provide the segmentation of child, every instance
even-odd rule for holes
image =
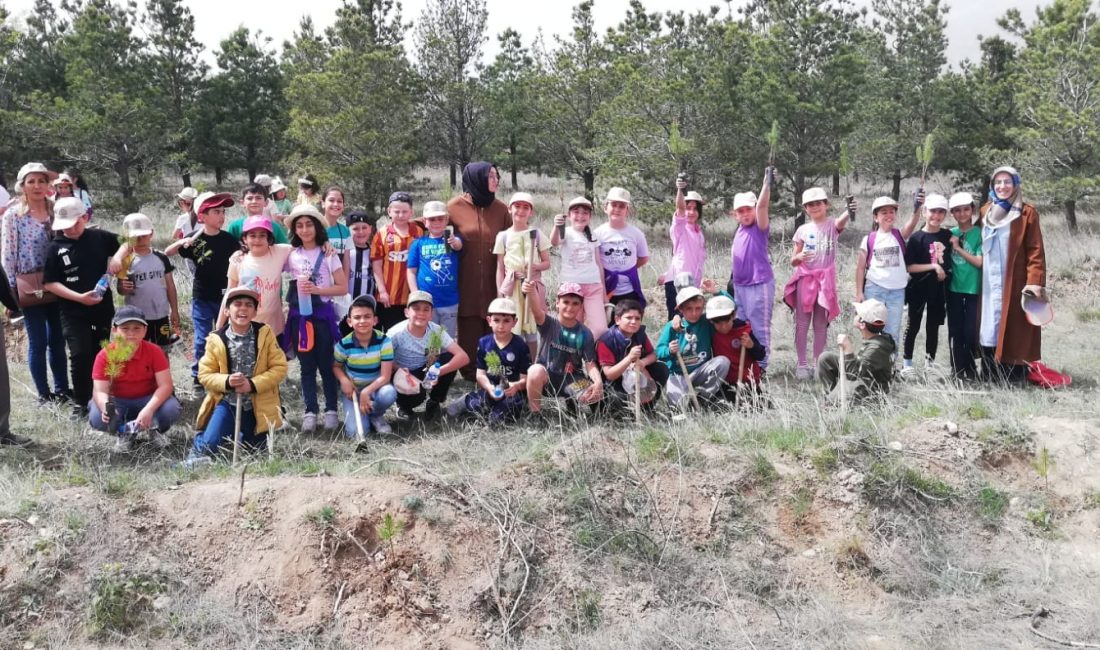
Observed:
[[[77,197],[60,198],[54,205],[53,229],[56,233],[47,252],[43,273],[44,288],[58,296],[62,329],[70,356],[71,380],[75,414],[82,419],[87,415],[92,395],[92,369],[101,341],[109,338],[114,308],[107,273],[116,273],[121,267],[110,257],[120,249],[117,235],[102,229],[87,228],[88,218],[84,204]]]
[[[241,444],[254,448],[264,448],[269,431],[282,426],[279,386],[287,374],[287,361],[270,328],[253,320],[260,296],[246,287],[236,287],[226,291],[224,308],[228,322],[209,337],[200,366],[199,378],[206,391],[196,422],[197,434],[185,465],[193,466],[205,461],[223,444],[233,444],[237,401],[241,400]]]
[[[154,231],[152,222],[145,214],[135,213],[125,217],[123,224],[132,249],[124,261],[119,277],[118,292],[125,296],[124,304],[140,308],[146,323],[146,340],[158,346],[169,346],[177,340],[180,326],[176,288],[173,275],[174,268],[166,255],[151,248]]]
[[[906,302],[909,306],[908,319],[903,345],[903,377],[913,372],[912,361],[916,338],[921,325],[922,316],[927,308],[925,353],[928,366],[932,368],[938,347],[939,328],[946,320],[946,282],[952,273],[951,256],[943,254],[951,248],[951,231],[940,228],[949,207],[947,198],[937,193],[927,196],[924,208],[926,217],[925,227],[908,238],[905,257],[910,275],[906,289]]]
[[[213,328],[221,309],[222,299],[227,286],[228,278],[229,258],[239,249],[239,241],[221,228],[225,221],[225,209],[234,205],[233,198],[227,193],[206,192],[196,198],[196,212],[202,221],[202,227],[189,237],[176,241],[165,250],[165,254],[170,256],[178,252],[180,256],[195,263],[195,270],[192,291],[191,314],[194,331],[194,361],[191,367],[194,387],[201,389],[202,385],[198,379],[198,365],[205,350],[206,338]]]
[[[448,218],[446,205],[438,200],[425,203],[422,218],[428,232],[413,241],[409,249],[407,267],[407,280],[411,292],[426,291],[433,296],[433,322],[443,326],[452,338],[457,337],[459,251],[463,250],[463,242],[447,225]]]
[[[225,230],[240,242],[243,234],[243,226],[246,220],[252,217],[265,217],[265,208],[267,204],[267,193],[265,188],[256,182],[246,186],[242,193],[242,202],[245,212],[245,216],[234,219]],[[275,244],[288,244],[289,240],[286,228],[276,221],[272,221],[272,230]]]
[[[272,219],[274,206],[271,196],[271,191],[273,180],[271,176],[266,174],[258,174],[253,179],[252,183],[261,187],[263,191],[264,199],[264,205],[261,212],[262,215]]]
[[[562,282],[556,293],[557,318],[547,314],[543,303],[533,300],[529,302],[539,335],[539,347],[536,362],[528,369],[527,380],[528,399],[531,413],[540,414],[543,391],[548,391],[551,396],[568,396],[583,405],[597,404],[603,397],[603,378],[598,366],[594,339],[591,330],[580,321],[584,302],[582,286],[574,282]],[[528,280],[522,284],[523,293],[533,295],[534,285]],[[591,208],[586,199],[574,199],[570,206],[571,216],[579,200],[587,204],[589,217]],[[598,259],[593,246],[591,255]],[[578,219],[582,224],[588,221]]]
[[[52,183],[55,193],[54,199],[56,200],[61,198],[72,197],[74,196],[74,186],[71,178],[67,174],[61,173]]]
[[[195,199],[198,197],[198,193],[194,188],[186,187],[177,194],[177,205],[181,212],[176,219],[173,229],[172,237],[175,241],[189,235],[195,230],[197,223],[197,218],[193,208]]]
[[[352,211],[347,218],[347,224],[351,232],[353,248],[348,250],[349,272],[349,296],[352,301],[356,298],[364,295],[374,297],[376,288],[370,253],[371,241],[376,229],[377,217],[362,211]]]
[[[665,324],[661,332],[656,351],[658,360],[664,362],[670,372],[666,387],[669,402],[673,407],[683,404],[689,396],[688,381],[690,381],[698,398],[709,401],[715,399],[722,387],[723,380],[729,373],[730,360],[725,357],[714,355],[712,345],[714,329],[710,322],[703,319],[705,300],[702,291],[695,287],[686,287],[677,292],[676,309],[680,312],[680,316]],[[688,377],[684,377],[683,368],[687,370]]]
[[[613,186],[608,192],[604,206],[608,221],[595,229],[595,235],[600,244],[600,254],[606,291],[612,303],[628,298],[638,301],[644,308],[646,302],[638,271],[648,262],[649,256],[648,246],[644,233],[634,225],[626,223],[631,209],[631,195],[627,190]],[[604,326],[599,334],[606,330],[607,315],[603,312]]]
[[[806,190],[802,197],[803,207],[810,220],[796,230],[793,238],[794,246],[791,262],[794,272],[784,288],[784,301],[795,313],[795,344],[798,361],[796,375],[798,379],[809,379],[813,374],[807,358],[808,332],[812,321],[814,332],[814,349],[813,358],[815,362],[825,347],[828,324],[840,313],[837,295],[835,258],[838,238],[846,226],[851,212],[847,210],[835,219],[828,216],[829,201],[824,189],[815,187]]]
[[[676,206],[669,232],[672,248],[672,258],[669,267],[659,281],[663,283],[665,292],[668,321],[675,315],[675,299],[677,291],[675,284],[676,277],[682,273],[690,273],[693,279],[693,286],[699,286],[703,278],[703,269],[706,258],[705,240],[701,224],[702,197],[696,192],[692,191],[685,197],[684,190],[687,186],[686,178],[680,177],[676,180]]]
[[[893,358],[896,352],[896,345],[892,337],[884,331],[888,314],[887,306],[874,298],[854,304],[856,312],[855,323],[860,332],[863,343],[857,357],[847,336],[841,333],[837,340],[845,356],[845,375],[848,381],[846,399],[861,401],[874,396],[888,393],[893,370]],[[818,376],[825,388],[826,394],[832,394],[838,387],[840,372],[840,360],[837,352],[829,351],[818,359]]]
[[[529,227],[529,221],[533,211],[533,199],[529,193],[517,192],[510,199],[509,210],[512,220],[512,226],[497,235],[492,252],[497,256],[497,283],[500,297],[511,297],[518,310],[515,333],[527,341],[530,357],[534,357],[537,350],[537,333],[535,324],[526,304],[526,300],[536,300],[545,304],[546,290],[542,278],[542,272],[550,268],[550,241],[544,237],[540,231]],[[521,284],[526,279],[530,279],[536,293],[528,297],[521,292]],[[533,256],[534,261],[531,267],[531,277],[527,278],[527,268]]]
[[[981,231],[974,224],[974,202],[970,193],[962,192],[951,195],[948,208],[959,226],[951,230],[951,259],[953,270],[949,280],[947,295],[947,313],[952,369],[956,377],[969,380],[978,379],[976,359],[980,353],[978,344],[979,296],[981,291],[982,245]]]
[[[294,206],[292,201],[287,196],[287,187],[279,177],[275,177],[270,188],[271,209],[273,216],[282,217],[288,216]]]
[[[558,278],[564,283],[579,285],[583,306],[580,316],[594,337],[600,336],[607,328],[605,301],[604,273],[599,241],[593,236],[589,226],[592,213],[592,203],[583,197],[576,197],[568,205],[569,228],[565,228],[566,215],[556,215],[554,219],[555,228],[551,237],[551,246],[561,246],[561,267]]]
[[[321,188],[319,183],[314,175],[310,174],[306,174],[298,179],[298,183],[299,191],[295,205],[310,205],[319,208],[322,199],[319,193]]]
[[[374,329],[377,319],[375,315],[376,302],[370,295],[361,295],[352,300],[347,320],[353,332],[336,343],[333,369],[343,395],[345,436],[356,437],[358,429],[351,419],[353,415],[359,418],[364,434],[372,430],[385,434],[391,433],[391,428],[384,418],[385,411],[397,400],[396,390],[390,383],[393,372],[394,351],[391,340],[381,331]],[[358,413],[356,413],[353,395],[358,390]],[[362,415],[368,416],[367,422],[363,422]]]
[[[722,294],[711,297],[706,303],[705,314],[707,321],[713,326],[712,343],[714,356],[729,359],[729,368],[725,377],[727,396],[736,403],[738,396],[737,392],[728,389],[737,385],[739,380],[759,392],[761,387],[760,382],[763,372],[760,365],[766,355],[766,350],[754,334],[752,326],[745,321],[736,317],[737,306],[735,301],[730,295]],[[745,361],[742,368],[741,355],[744,349]]]
[[[737,229],[734,235],[731,250],[732,267],[729,286],[731,295],[735,296],[741,312],[752,328],[765,352],[763,359],[759,359],[760,370],[766,369],[770,354],[770,335],[775,289],[775,280],[768,247],[770,224],[769,212],[770,190],[775,171],[773,167],[766,167],[759,199],[751,192],[738,193],[734,196],[733,215],[737,221]]]
[[[93,395],[90,403],[89,424],[93,429],[117,435],[114,451],[122,454],[131,450],[137,431],[150,430],[150,441],[160,449],[169,444],[164,435],[181,416],[181,405],[173,393],[174,388],[168,359],[162,349],[150,341],[147,335],[148,324],[139,306],[126,305],[119,309],[112,321],[112,346],[132,346],[133,350],[116,377],[108,376],[108,355],[112,353],[112,347],[100,350],[95,359],[92,371]],[[113,409],[107,407],[110,399],[114,400]]]
[[[872,203],[872,213],[875,227],[861,242],[856,261],[856,302],[863,302],[865,297],[877,300],[885,304],[887,309],[886,331],[896,343],[899,339],[904,306],[905,291],[908,281],[908,274],[905,263],[905,241],[916,226],[923,194],[918,191],[914,212],[902,229],[895,228],[898,205],[891,197],[879,197]]]
[[[645,309],[640,302],[630,299],[624,299],[617,303],[614,310],[614,324],[601,336],[596,345],[596,353],[602,373],[615,406],[621,407],[630,405],[634,403],[633,384],[638,379],[633,376],[636,369],[642,373],[642,405],[652,406],[668,379],[668,367],[658,362],[654,346],[646,334],[643,322]],[[624,385],[624,380],[631,385],[629,390]],[[650,384],[654,388],[646,390]]]
[[[267,325],[276,336],[281,348],[286,351],[291,349],[285,333],[285,318],[283,310],[282,289],[283,271],[294,247],[288,244],[276,244],[274,240],[274,224],[269,218],[262,216],[251,216],[242,225],[241,242],[246,252],[235,253],[230,260],[228,287],[244,286],[256,292],[259,297],[259,308],[253,320]],[[217,324],[219,328],[224,325],[226,316],[224,310]]]
[[[432,420],[438,417],[456,372],[470,362],[466,353],[442,326],[432,320],[433,296],[422,290],[409,293],[406,311],[407,319],[392,327],[386,334],[392,341],[395,362],[399,372],[403,371],[414,378],[410,383],[419,384],[411,395],[399,393],[397,397],[398,415],[402,420],[408,421],[414,417],[412,410],[426,401],[424,415],[426,420]],[[428,379],[429,369],[436,375],[435,381]]]
[[[91,222],[93,215],[93,202],[87,182],[77,169],[71,167],[64,170],[63,174],[70,178],[74,186],[74,191],[73,196],[81,200],[84,206],[88,221]]]
[[[424,233],[419,225],[412,222],[413,205],[411,196],[405,192],[395,192],[389,198],[387,210],[391,222],[373,236],[370,252],[378,295],[378,301],[381,306],[378,315],[380,328],[386,331],[405,318],[405,309],[409,293],[407,270],[408,251],[413,241]]]
[[[476,383],[479,388],[448,405],[447,411],[448,417],[456,417],[467,410],[488,417],[489,424],[495,426],[517,418],[526,405],[526,374],[531,362],[528,348],[523,339],[513,333],[517,318],[516,304],[509,298],[497,298],[490,303],[487,317],[492,333],[480,338],[476,358]]]
[[[295,347],[301,368],[302,388],[305,407],[301,428],[304,433],[311,433],[316,429],[318,408],[316,378],[320,373],[325,403],[323,427],[326,431],[334,431],[339,425],[337,409],[337,381],[332,369],[334,345],[339,339],[338,315],[332,298],[347,295],[347,283],[342,262],[338,257],[326,255],[323,247],[327,240],[327,233],[319,212],[312,205],[299,205],[292,210],[288,223],[291,233],[291,244],[294,248],[284,266],[284,271],[293,275],[288,294],[287,340]],[[306,314],[302,313],[302,302],[308,300],[310,305]]]
[[[342,222],[345,200],[342,189],[337,186],[330,186],[324,190],[322,201],[322,207],[328,242],[335,251],[343,266],[345,277],[350,277],[350,266],[348,258],[348,253],[354,246],[350,230],[346,224]],[[343,317],[347,313],[351,300],[347,295],[339,295],[332,300],[339,316]]]

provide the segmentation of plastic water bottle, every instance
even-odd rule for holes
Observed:
[[[299,314],[304,317],[312,316],[312,296],[301,289],[302,280],[310,278],[310,272],[307,270],[299,274],[297,282],[298,308]]]
[[[812,253],[816,256],[817,246],[817,235],[816,230],[810,230],[805,239],[803,251]]]
[[[94,289],[96,296],[102,298],[109,288],[111,275],[109,274],[104,274],[97,282]]]
[[[435,385],[439,378],[441,366],[440,362],[435,362],[428,370],[422,383],[422,385],[426,390],[430,390]]]
[[[493,388],[492,394],[494,398],[498,400],[503,398],[505,392],[503,386],[499,384],[495,384]]]

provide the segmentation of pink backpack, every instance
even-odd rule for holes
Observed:
[[[875,240],[878,229],[876,228],[868,233],[866,260],[865,264],[869,267],[871,262]],[[899,229],[895,228],[890,231],[899,244],[901,260],[904,266],[905,259],[906,243]]]

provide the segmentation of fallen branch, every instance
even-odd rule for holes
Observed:
[[[1100,648],[1100,644],[1098,644],[1060,639],[1046,634],[1038,630],[1039,619],[1052,615],[1052,612],[1044,607],[1040,606],[1030,615],[1029,628],[1031,632],[1043,639],[1053,643],[1069,647],[1090,648]]]
[[[713,506],[710,512],[708,517],[707,524],[708,530],[712,527],[715,516],[723,495],[721,493],[715,497],[715,501]]]
[[[371,555],[363,545],[357,539],[352,533],[350,529],[345,531],[344,532],[345,536],[359,548],[369,562],[372,558]]]
[[[348,582],[345,579],[340,586],[337,593],[333,609],[333,616],[335,617],[341,602],[344,590]]]
[[[468,497],[463,493],[449,484],[445,478],[423,464],[406,458],[398,457],[384,457],[370,462],[363,466],[351,472],[352,475],[368,469],[376,465],[386,462],[399,462],[419,468],[435,478],[454,494],[464,503],[469,503]]]
[[[244,495],[245,477],[247,469],[249,464],[245,463],[241,470],[240,483],[238,503],[238,508],[242,507],[244,503]]]

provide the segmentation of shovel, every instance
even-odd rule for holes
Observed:
[[[847,388],[846,365],[844,349],[842,345],[838,345],[839,357],[839,368],[840,372],[839,383],[840,408],[842,416],[846,415],[848,406],[847,399]]]
[[[239,450],[241,433],[242,413],[243,404],[239,392],[236,396],[235,420],[232,459],[232,464],[235,468],[238,462]]]
[[[739,400],[740,398],[744,387],[743,376],[745,367],[747,350],[743,343],[740,347],[739,361],[736,384],[736,390]]]
[[[356,442],[355,453],[366,453],[368,450],[367,442],[365,436],[361,419],[362,413],[359,404],[359,388],[353,388],[352,400],[353,404],[356,427]]]
[[[640,425],[642,424],[642,409],[641,396],[642,374],[637,361],[633,365],[633,371],[635,376],[634,399],[634,412],[636,423]]]
[[[681,354],[677,353],[676,357],[683,376],[685,379],[689,397],[696,410],[701,410],[701,409],[693,383],[689,372]]]

